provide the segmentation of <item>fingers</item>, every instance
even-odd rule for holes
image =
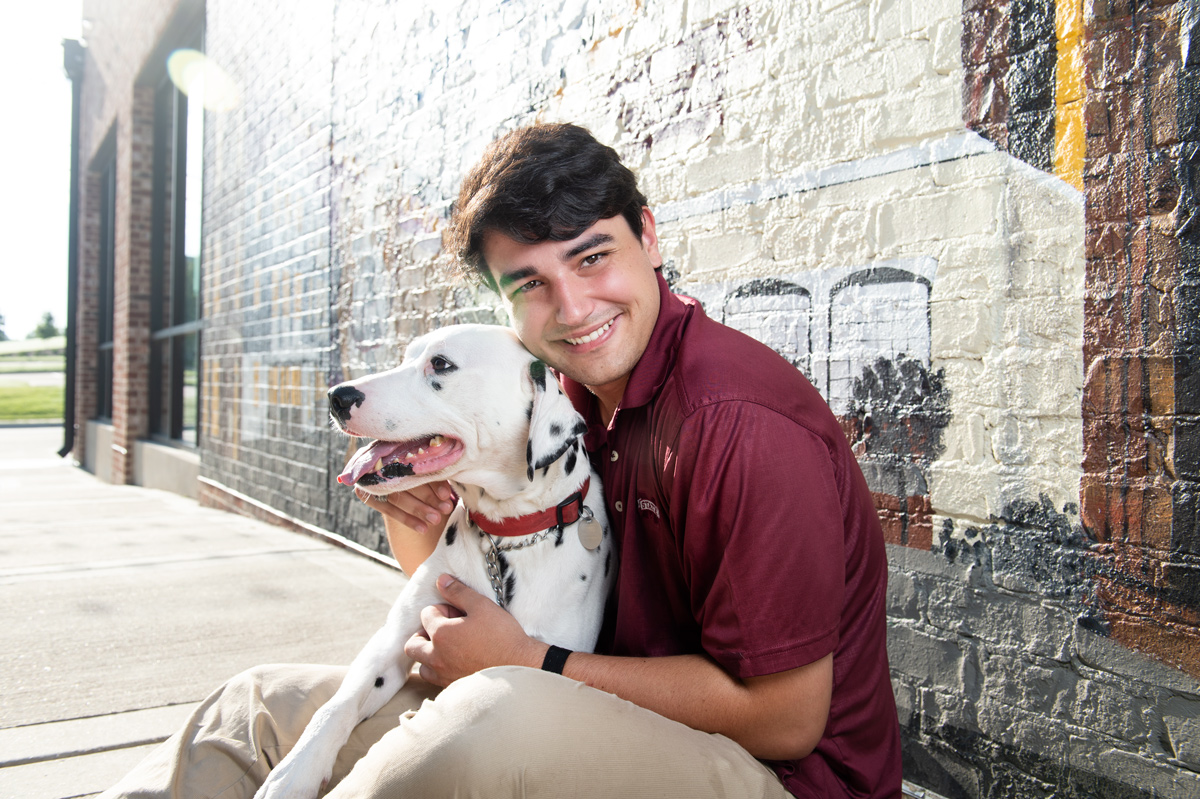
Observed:
[[[367,505],[407,527],[421,533],[435,532],[439,535],[455,506],[456,496],[446,480],[420,486],[407,491],[398,492],[382,497],[372,495],[360,488],[355,488],[355,495]]]
[[[488,610],[495,606],[493,602],[449,574],[442,574],[437,579],[436,584],[439,591],[454,609],[461,609],[460,615],[466,615],[475,612]],[[441,605],[433,607],[447,607]]]
[[[431,684],[446,687],[453,679],[454,670],[441,658],[438,649],[432,639],[440,628],[454,618],[463,616],[462,612],[448,605],[436,605],[424,608],[421,613],[422,628],[412,635],[404,646],[404,653],[419,664],[419,672],[423,680]]]

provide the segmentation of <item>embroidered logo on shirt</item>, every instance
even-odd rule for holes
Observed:
[[[661,518],[660,511],[654,503],[647,499],[639,498],[637,503],[639,510],[652,512],[657,518]]]

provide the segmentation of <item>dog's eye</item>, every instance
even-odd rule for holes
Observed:
[[[452,371],[458,367],[443,356],[437,355],[430,360],[430,364],[433,370],[437,374],[441,374]]]

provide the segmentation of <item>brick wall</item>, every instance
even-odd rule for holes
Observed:
[[[553,4],[456,0],[435,6],[334,0],[295,6],[208,0],[206,52],[240,86],[240,104],[206,114],[202,462],[207,502],[241,508],[263,505],[383,551],[379,520],[334,481],[352,445],[328,430],[323,393],[332,383],[397,364],[406,343],[425,330],[456,321],[502,321],[488,295],[447,282],[438,267],[441,231],[462,174],[496,133],[538,119],[568,119],[588,126],[636,168],[657,215],[669,279],[720,318],[757,336],[789,358],[822,390],[859,455],[890,540],[889,641],[909,778],[949,796],[1193,796],[1200,792],[1196,498],[1196,266],[1196,3],[1017,0],[642,3],[623,0],[568,0]],[[104,93],[88,101],[97,145],[114,117]],[[96,12],[128,25],[123,4],[101,4]],[[146,0],[147,21],[171,16]]]
[[[204,309],[206,329],[203,345],[202,476],[295,516],[328,526],[328,468],[340,443],[329,434],[325,395],[329,382],[331,339],[330,106],[332,98],[329,32],[333,3],[306,3],[302,14],[285,4],[208,3],[207,49],[238,85],[241,100],[231,108],[206,114]]]
[[[92,453],[91,459],[110,458],[113,481],[123,483],[132,481],[134,442],[148,435],[151,228],[154,88],[163,71],[163,60],[178,32],[203,21],[203,3],[196,0],[134,0],[127,2],[92,0],[83,4],[83,16],[89,23],[81,92],[80,141],[80,299],[77,322],[76,395],[75,421],[80,431],[95,414],[99,300],[101,173],[111,163],[115,163],[114,254],[112,415],[113,441],[111,453]],[[86,437],[77,434],[74,454],[81,461],[85,458]]]

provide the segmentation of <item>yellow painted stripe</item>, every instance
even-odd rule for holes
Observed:
[[[1056,28],[1057,50],[1055,105],[1055,134],[1054,173],[1062,179],[1082,191],[1082,172],[1085,153],[1084,102],[1086,93],[1083,81],[1083,11],[1082,0],[1056,0]]]

